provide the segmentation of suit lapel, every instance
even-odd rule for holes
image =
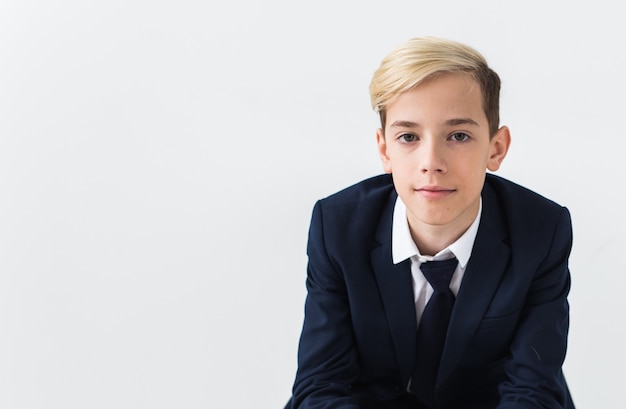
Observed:
[[[403,380],[407,384],[412,372],[414,364],[417,328],[410,262],[408,259],[398,264],[393,264],[391,245],[391,238],[393,209],[397,196],[394,191],[390,196],[389,200],[383,211],[376,235],[377,243],[371,253],[371,261],[374,273],[378,286],[385,313],[389,326]]]
[[[468,343],[475,332],[483,317],[506,270],[510,256],[510,248],[506,241],[507,237],[499,207],[493,193],[487,186],[483,191],[483,207],[480,224],[472,251],[455,304],[450,323],[439,372],[437,384],[440,385],[447,380],[462,358]]]

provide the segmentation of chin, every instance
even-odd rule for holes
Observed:
[[[437,226],[444,226],[452,223],[454,219],[451,214],[434,214],[423,214],[421,215],[417,214],[418,218],[420,222],[428,225]]]

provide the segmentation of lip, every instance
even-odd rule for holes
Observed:
[[[440,199],[445,198],[455,192],[455,189],[451,189],[440,186],[434,185],[427,185],[414,190],[418,193],[423,197],[430,199]]]

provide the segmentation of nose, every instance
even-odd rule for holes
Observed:
[[[422,174],[433,173],[447,173],[447,164],[445,159],[444,150],[445,149],[442,143],[432,138],[426,138],[422,143],[419,150],[421,151],[420,162],[420,171]]]

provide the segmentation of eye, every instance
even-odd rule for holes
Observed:
[[[467,134],[460,132],[458,132],[453,134],[448,138],[456,142],[464,142],[470,139],[470,138]]]
[[[407,133],[399,136],[398,139],[401,143],[409,143],[414,142],[418,140],[417,136],[414,134]]]

